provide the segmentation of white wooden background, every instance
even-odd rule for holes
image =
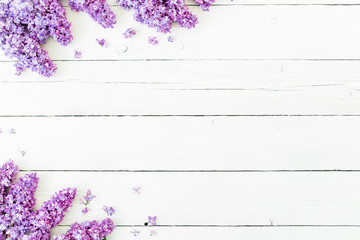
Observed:
[[[78,187],[81,196],[89,187],[97,197],[91,205],[89,213],[82,217],[80,205],[77,200],[62,224],[54,232],[64,232],[72,222],[106,217],[101,208],[103,204],[113,205],[117,211],[113,218],[118,227],[108,240],[134,240],[131,231],[137,228],[141,233],[136,239],[178,240],[182,239],[311,240],[356,240],[360,236],[360,0],[233,0],[218,0],[209,13],[205,13],[192,3],[191,9],[201,18],[197,29],[189,31],[175,27],[172,34],[176,39],[173,44],[166,41],[167,36],[134,22],[131,14],[115,6],[115,1],[110,1],[118,17],[116,28],[106,31],[91,21],[87,14],[68,11],[75,39],[70,47],[65,48],[50,40],[46,46],[59,68],[55,78],[44,79],[28,71],[20,77],[14,76],[13,62],[0,54],[0,128],[4,131],[0,136],[0,156],[3,162],[12,157],[19,165],[23,174],[29,171],[39,171],[40,182],[37,194],[38,204],[47,199],[54,191],[70,186]],[[158,215],[158,227],[154,228],[142,226],[149,216]],[[123,39],[122,34],[128,27],[134,27],[139,33],[132,39]],[[109,49],[99,48],[94,39],[104,37],[109,41]],[[160,45],[152,46],[146,42],[149,35],[159,37]],[[74,48],[83,51],[83,59],[74,60]],[[133,194],[132,187],[142,186],[142,195]],[[157,236],[149,238],[149,229],[156,230]],[[15,128],[16,134],[8,134],[9,128]],[[19,153],[23,150],[27,151],[24,157]]]

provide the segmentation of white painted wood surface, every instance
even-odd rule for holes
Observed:
[[[113,205],[117,210],[113,218],[118,227],[109,240],[152,239],[236,239],[259,240],[265,239],[354,240],[360,238],[360,197],[359,190],[360,174],[360,31],[360,1],[354,0],[218,0],[208,13],[204,13],[190,1],[191,8],[201,19],[196,29],[189,31],[175,27],[172,34],[176,40],[173,44],[166,41],[167,36],[134,22],[132,14],[116,7],[114,0],[110,4],[119,17],[115,29],[105,30],[93,23],[86,14],[67,11],[69,18],[73,23],[74,42],[65,49],[50,39],[45,47],[59,67],[57,75],[49,80],[27,71],[21,77],[13,76],[12,62],[0,53],[0,158],[4,161],[12,157],[20,166],[22,175],[30,171],[38,171],[40,182],[37,194],[38,205],[55,191],[69,186],[78,187],[80,196],[89,188],[97,195],[87,216],[82,216],[80,204],[77,200],[60,227],[55,229],[54,233],[64,232],[72,222],[107,217],[101,209],[103,204]],[[132,39],[123,39],[122,34],[127,27],[135,27],[139,35]],[[147,216],[158,215],[158,227],[144,227]],[[104,36],[109,43],[109,49],[99,48],[94,40]],[[147,42],[148,35],[160,37],[160,46],[150,46]],[[83,51],[83,59],[74,60],[74,48]],[[131,188],[142,186],[142,195],[134,194]],[[130,233],[136,228],[142,233],[135,239]],[[156,231],[156,237],[149,237],[150,228]],[[10,128],[16,129],[16,134],[7,133]],[[26,151],[24,158],[19,151]]]

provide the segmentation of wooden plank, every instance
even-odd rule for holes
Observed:
[[[83,207],[78,199],[75,199],[73,206],[62,223],[68,225],[75,221],[83,221],[87,219],[101,219],[106,217],[106,213],[101,210],[103,205],[112,205],[117,212],[111,217],[117,225],[143,225],[147,220],[148,216],[158,216],[158,225],[177,225],[181,226],[194,225],[210,226],[215,225],[314,225],[334,226],[339,225],[360,225],[359,216],[360,212],[358,186],[360,176],[357,172],[351,173],[234,173],[147,173],[59,172],[41,172],[37,175],[41,178],[36,196],[38,205],[49,198],[54,191],[70,186],[79,188],[79,196],[83,195],[89,187],[96,196],[89,206],[89,212],[84,216],[81,212]],[[135,194],[131,188],[141,186],[141,195]]]
[[[45,83],[0,83],[0,116],[17,115],[155,115],[345,115],[349,114],[357,116],[360,112],[360,86],[360,82],[344,83],[337,85],[305,85],[290,86],[290,89],[281,89],[290,85],[285,81],[277,81],[270,84],[263,82],[266,88],[262,88],[260,82],[254,82],[251,86],[260,86],[253,88],[236,88],[202,89],[197,86],[193,89],[174,89],[173,85],[162,86],[158,85],[134,84],[130,85],[113,83],[90,83],[86,84],[74,82],[70,83],[63,82]],[[280,85],[280,90],[276,89]]]
[[[290,239],[295,240],[304,240],[302,239],[313,240],[323,239],[332,240],[343,240],[345,235],[347,240],[357,240],[360,233],[360,229],[355,227],[353,228],[319,228],[315,227],[305,228],[296,228],[292,227],[286,228],[213,228],[209,227],[201,228],[165,228],[155,228],[156,234],[155,239],[164,240],[172,239],[176,240],[189,239],[201,239],[216,240],[229,237],[238,239],[257,240],[269,239],[286,240]],[[134,238],[131,232],[135,228],[123,227],[121,228],[116,228],[111,236],[106,239],[110,240],[129,240]],[[137,228],[140,232],[136,239],[141,240],[149,240],[149,232],[151,228]],[[65,227],[59,227],[54,231],[54,234],[64,233],[69,228]]]
[[[360,138],[359,117],[217,117],[117,117],[110,118],[0,118],[0,127],[4,133],[0,135],[0,159],[6,160],[12,158],[19,162],[22,170],[186,170],[324,170],[360,170],[360,163],[358,159],[360,152]],[[6,132],[13,127],[18,132],[13,136]],[[26,151],[25,158],[20,154],[21,149]]]
[[[257,61],[226,60],[222,61],[214,60],[205,60],[167,61],[156,60],[152,61],[121,61],[117,62],[109,61],[80,61],[58,62],[58,73],[52,78],[41,78],[35,73],[27,71],[20,76],[16,76],[12,67],[13,63],[5,62],[0,62],[2,72],[0,83],[38,82],[43,83],[47,82],[92,83],[117,83],[125,85],[151,85],[151,89],[225,89],[261,90],[268,91],[274,90],[279,91],[283,90],[294,91],[313,87],[321,89],[318,94],[325,91],[321,87],[344,86],[351,88],[356,88],[359,81],[360,69],[360,61],[273,61],[269,60]]]
[[[191,7],[194,13],[199,15],[200,21],[197,29],[189,31],[185,29],[174,28],[172,35],[177,39],[173,44],[166,41],[168,35],[158,33],[154,30],[135,22],[131,13],[116,7],[114,9],[119,17],[119,22],[114,29],[103,29],[95,23],[84,13],[69,12],[69,20],[73,23],[72,28],[75,38],[70,47],[62,47],[53,40],[49,40],[46,49],[50,51],[51,57],[56,60],[74,60],[74,49],[83,50],[83,60],[128,60],[151,59],[285,59],[360,59],[360,48],[359,44],[360,34],[355,23],[360,22],[360,6],[248,6],[213,7],[210,13],[203,12],[197,7]],[[138,31],[137,36],[131,39],[124,39],[122,33],[129,27],[135,27]],[[157,47],[149,45],[147,41],[148,36],[159,36],[160,43]],[[109,48],[105,49],[99,46],[94,39],[105,37],[109,43]],[[6,57],[1,54],[0,61],[9,61]]]

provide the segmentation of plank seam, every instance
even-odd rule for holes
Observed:
[[[351,170],[349,169],[326,169],[304,170],[305,169],[297,170],[105,170],[107,169],[101,170],[81,169],[77,170],[71,169],[64,169],[58,170],[50,169],[52,170],[37,169],[27,170],[23,169],[19,172],[76,172],[81,173],[85,172],[94,173],[302,173],[313,172],[317,173],[340,172],[360,172],[360,169]]]

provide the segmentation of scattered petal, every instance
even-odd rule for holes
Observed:
[[[132,231],[130,232],[135,236],[133,237],[137,237],[140,233],[141,232],[136,229],[135,229]]]
[[[157,218],[156,216],[153,217],[149,216],[148,219],[148,223],[154,226],[158,225],[157,224],[156,222]]]
[[[132,189],[135,194],[139,194],[140,196],[141,192],[141,188],[143,187],[139,186],[141,187],[133,187]]]
[[[168,42],[174,42],[174,37],[173,36],[169,36],[168,38]]]
[[[112,216],[114,214],[115,210],[114,208],[110,206],[111,207],[109,207],[105,205],[104,204],[103,209],[109,216]]]
[[[19,150],[19,151],[23,158],[25,156],[26,152],[27,151],[21,150]]]
[[[86,206],[82,211],[83,214],[86,214],[88,212],[88,208]]]
[[[132,28],[128,28],[123,34],[125,38],[131,38],[136,35],[136,30],[135,30]]]
[[[157,37],[149,37],[148,40],[149,44],[154,45],[158,45],[159,44],[159,40],[158,42]]]
[[[9,134],[16,134],[16,132],[14,128],[12,128],[9,130]]]
[[[75,59],[76,58],[78,59],[82,57],[82,52],[80,51],[74,50],[75,54],[74,52]]]
[[[80,202],[86,206],[87,205],[93,200],[96,196],[93,195],[90,189],[88,189],[84,197],[80,199]]]
[[[96,39],[96,40],[100,46],[105,47],[107,47],[107,43],[105,39],[104,38],[102,39]]]

